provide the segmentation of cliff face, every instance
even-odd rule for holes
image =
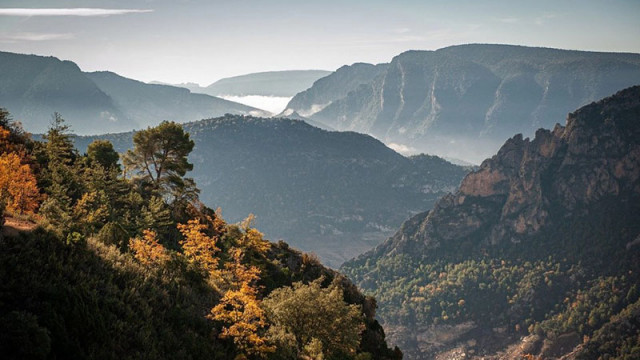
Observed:
[[[479,161],[493,153],[506,138],[518,132],[530,137],[539,127],[550,128],[570,111],[629,86],[640,84],[640,55],[586,52],[501,45],[461,45],[430,51],[408,51],[397,56],[374,77],[355,77],[356,68],[343,68],[326,78],[333,81],[318,82],[288,105],[289,109],[339,130],[352,130],[370,134],[383,141],[403,144],[424,152]],[[359,81],[358,86],[351,85],[346,92],[333,86],[355,78]],[[300,112],[315,106],[318,110],[306,115]],[[328,92],[332,97],[317,96]]]
[[[438,322],[460,327],[471,321],[473,331],[485,331],[484,335],[475,334],[474,341],[484,339],[486,349],[498,349],[527,326],[548,321],[561,305],[553,302],[574,298],[576,291],[587,293],[586,284],[603,280],[602,276],[627,276],[630,286],[637,283],[635,275],[638,252],[635,241],[640,230],[640,87],[632,87],[603,100],[586,106],[569,115],[565,127],[558,125],[551,131],[539,129],[533,140],[517,135],[508,140],[495,156],[484,161],[478,170],[466,176],[457,192],[441,199],[430,212],[420,214],[407,221],[395,235],[372,251],[344,265],[342,269],[362,286],[378,294],[382,291],[400,293],[380,300],[382,318],[391,330],[393,339],[404,344],[409,357],[430,357],[423,351],[442,351],[465,337],[455,337],[450,341],[438,341],[439,346],[419,333],[432,331]],[[547,260],[552,265],[542,265],[546,287],[537,288],[534,272],[526,267]],[[498,271],[510,274],[507,281],[494,273],[483,280],[483,271]],[[418,314],[416,321],[401,318],[402,309]],[[466,300],[458,307],[446,305],[457,296]],[[477,289],[482,282],[488,284],[490,295]],[[558,274],[556,282],[548,282],[550,274]],[[388,269],[390,264],[404,263],[397,268]],[[480,275],[469,276],[469,272],[480,271]],[[591,334],[582,328],[576,333]],[[570,327],[559,327],[570,334]],[[503,329],[500,337],[494,329]],[[440,309],[447,314],[438,317]],[[484,307],[489,302],[494,309]]]
[[[445,196],[428,215],[424,216],[416,232],[409,235],[428,248],[483,232],[483,243],[494,245],[507,241],[517,243],[560,220],[552,217],[551,212],[562,212],[565,218],[581,214],[589,206],[608,196],[619,197],[630,197],[640,193],[640,123],[640,87],[634,87],[621,92],[614,97],[584,107],[568,116],[566,128],[558,125],[553,131],[540,129],[533,140],[517,135],[507,141],[495,156],[484,161],[478,170],[466,176],[456,194]]]

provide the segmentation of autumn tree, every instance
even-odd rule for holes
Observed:
[[[257,267],[243,264],[244,250],[235,247],[230,250],[232,260],[225,264],[226,274],[229,278],[230,286],[224,295],[219,304],[214,307],[208,317],[214,320],[225,322],[220,338],[231,338],[238,349],[247,356],[264,357],[269,353],[275,351],[275,347],[268,344],[265,337],[261,334],[267,325],[264,311],[261,307],[256,283],[259,279],[260,271]]]
[[[315,358],[319,357],[318,349],[322,349],[324,357],[330,359],[340,359],[354,356],[359,345],[361,332],[364,331],[364,320],[359,306],[347,304],[343,298],[343,290],[335,283],[326,288],[321,287],[322,277],[308,284],[304,284],[300,282],[294,283],[292,287],[285,287],[276,289],[263,301],[263,305],[267,312],[269,320],[273,325],[270,330],[270,338],[278,344],[283,344],[282,340],[291,337],[295,339],[295,352],[300,355],[310,356],[312,351]]]
[[[10,153],[4,153],[0,155],[0,202],[5,203],[7,210],[19,213],[32,213],[38,207],[40,196],[35,176],[33,174],[28,164],[22,164],[20,156],[13,152]]]
[[[142,238],[132,238],[129,242],[129,247],[137,260],[144,265],[150,265],[165,262],[169,257],[165,248],[158,242],[156,232],[149,230],[144,230]]]
[[[252,226],[255,219],[254,215],[250,214],[247,218],[240,223],[236,231],[240,231],[234,237],[236,240],[236,245],[252,255],[264,256],[270,248],[271,246],[270,242],[264,239],[262,233]]]
[[[153,189],[160,192],[166,197],[182,191],[188,185],[192,182],[185,183],[184,177],[187,171],[192,170],[193,164],[189,163],[187,157],[194,147],[194,142],[190,139],[189,134],[184,132],[181,125],[174,122],[163,121],[159,126],[136,132],[133,138],[134,148],[126,153],[123,160],[126,169],[133,172],[135,177],[151,185]]]
[[[201,224],[199,219],[193,219],[184,224],[178,224],[177,227],[184,238],[180,243],[184,254],[189,261],[198,265],[212,277],[219,277],[218,264],[218,258],[214,255],[221,250],[216,246],[217,238],[213,236],[208,236],[205,232],[207,225]]]

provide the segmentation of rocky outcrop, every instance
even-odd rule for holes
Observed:
[[[619,92],[613,96],[585,106],[569,115],[565,126],[558,125],[552,130],[538,130],[533,140],[518,134],[507,141],[495,156],[484,161],[479,168],[465,177],[458,191],[441,198],[431,211],[417,215],[405,222],[397,233],[375,249],[345,264],[342,270],[363,281],[359,284],[365,288],[390,290],[407,289],[412,293],[393,304],[409,313],[420,307],[420,296],[433,296],[423,290],[458,265],[472,262],[503,261],[509,259],[518,265],[512,269],[524,266],[529,262],[558,256],[566,267],[588,261],[589,273],[592,277],[616,273],[616,266],[610,259],[629,257],[627,264],[632,264],[640,231],[640,205],[640,85]],[[466,338],[455,339],[445,345],[428,337],[417,338],[421,330],[430,325],[429,320],[408,325],[395,318],[386,320],[388,329],[407,327],[404,332],[391,332],[391,338],[406,344],[405,353],[410,358],[434,358],[435,353],[419,350],[437,347],[438,351],[465,351],[472,348],[463,344]],[[512,297],[503,314],[513,319],[535,315],[523,315],[523,309],[550,309],[548,305],[534,305],[544,301],[552,281],[544,274],[545,287],[537,290],[531,278],[521,280],[530,283],[518,293],[519,306]],[[571,351],[583,340],[574,333],[558,333],[552,340],[523,342],[518,344],[547,357],[558,357]],[[486,331],[473,339],[486,343],[483,349],[499,349],[519,338],[519,325],[503,330],[504,336],[476,321],[479,332]],[[467,286],[475,290],[468,292],[481,298],[465,298],[469,303],[487,301],[482,292],[476,292],[480,285],[472,282]],[[441,277],[421,274],[417,269],[430,266],[440,272]],[[462,294],[464,285],[456,284],[457,279],[453,278],[443,283]],[[494,358],[514,358],[517,346]],[[473,313],[450,325],[461,324],[463,320],[476,319],[482,314]],[[574,274],[561,280],[579,285]],[[412,274],[424,276],[427,280],[411,280]],[[399,269],[389,269],[377,264],[392,264]],[[381,301],[381,314],[385,313],[386,302]],[[635,271],[623,271],[626,277]],[[360,273],[358,268],[367,269],[367,273]],[[443,302],[450,295],[442,293]],[[539,318],[544,319],[545,313],[541,311]],[[408,306],[416,298],[416,305]],[[410,336],[411,342],[402,336]]]
[[[494,153],[506,138],[516,133],[523,133],[525,137],[532,136],[538,128],[550,128],[570,111],[627,87],[640,84],[640,54],[600,53],[501,45],[477,45],[453,46],[433,51],[408,51],[397,56],[385,67],[369,65],[368,76],[361,76],[366,65],[362,64],[341,68],[333,74],[315,83],[311,88],[295,97],[287,107],[291,112],[295,111],[339,130],[351,130],[370,134],[385,142],[401,144],[423,152],[478,161]]]

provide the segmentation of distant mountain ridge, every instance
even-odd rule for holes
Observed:
[[[636,86],[584,107],[569,115],[566,126],[556,126],[552,131],[540,129],[533,140],[517,135],[508,140],[495,156],[483,162],[480,169],[467,175],[456,193],[443,196],[432,209],[408,219],[396,234],[373,250],[343,265],[342,270],[366,291],[376,294],[380,307],[379,314],[391,339],[400,346],[408,359],[424,359],[463,353],[497,359],[524,358],[527,354],[542,358],[591,359],[607,354],[620,358],[640,351],[638,307],[640,303],[640,270],[638,261],[640,236],[640,88]],[[614,337],[610,330],[617,327]]]
[[[387,143],[398,143],[419,151],[464,159],[476,162],[494,152],[507,137],[514,133],[523,133],[530,137],[539,127],[552,128],[556,121],[571,110],[624,88],[640,83],[640,54],[587,52],[505,45],[472,44],[448,47],[433,51],[407,51],[395,57],[389,64],[373,65],[357,64],[343,68],[315,83],[313,87],[293,98],[284,113],[294,112],[339,130],[351,130],[370,134]]]
[[[136,120],[143,127],[155,124],[160,120],[173,120],[179,122],[184,122],[231,113],[262,115],[267,114],[258,109],[219,98],[201,94],[194,94],[185,89],[173,86],[148,84],[123,77],[111,72],[104,71],[98,72],[85,73],[96,85],[113,99],[114,104],[124,112],[126,117]]]
[[[323,70],[283,70],[281,71],[272,71],[253,73],[223,78],[207,86],[201,86],[195,83],[168,84],[156,81],[151,82],[151,84],[157,84],[168,85],[186,88],[195,93],[207,94],[214,96],[248,96],[252,95],[261,96],[284,97],[291,97],[309,88],[315,81],[332,73],[331,71]]]
[[[192,175],[201,189],[203,202],[214,208],[220,206],[224,211],[224,217],[232,222],[239,221],[252,212],[256,215],[257,225],[270,239],[277,240],[281,238],[302,250],[315,252],[328,265],[335,266],[381,242],[408,216],[431,206],[440,196],[457,188],[459,182],[468,170],[432,156],[403,157],[369,136],[350,132],[330,132],[313,127],[301,121],[286,119],[269,119],[228,115],[224,117],[183,124],[185,131],[189,132],[196,145],[190,158],[196,169]],[[119,152],[131,147],[131,133],[100,136],[113,142]],[[94,137],[78,137],[75,142],[82,152]]]
[[[0,52],[0,106],[8,109],[16,121],[20,121],[27,131],[35,133],[45,132],[55,111],[60,113],[76,133],[89,134],[128,131],[156,124],[165,119],[181,122],[191,121],[207,117],[220,116],[226,113],[263,115],[263,111],[248,106],[201,94],[191,94],[187,90],[177,87],[146,84],[108,72],[83,73],[77,65],[70,61],[62,61],[54,57],[48,57]]]
[[[310,87],[318,79],[330,74],[330,71],[322,70],[285,70],[283,71],[274,71],[254,73],[226,78],[221,79],[201,89],[199,92],[215,96],[241,96],[254,95],[284,97],[290,97]]]

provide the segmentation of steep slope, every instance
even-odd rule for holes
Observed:
[[[328,132],[296,120],[228,116],[185,124],[184,129],[190,133],[196,145],[190,159],[196,165],[193,175],[202,191],[201,199],[211,207],[222,207],[225,217],[231,221],[239,221],[251,213],[256,214],[258,226],[272,239],[283,239],[302,250],[316,252],[324,262],[332,266],[337,266],[346,260],[369,249],[382,241],[407,217],[421,210],[430,208],[437,198],[450,191],[454,191],[467,170],[432,156],[403,157],[369,136],[353,133]],[[118,151],[124,151],[131,146],[131,133],[105,136],[115,144]],[[93,138],[79,138],[75,140],[79,149],[84,149]]]
[[[135,119],[141,127],[154,125],[160,120],[170,120],[180,122],[186,122],[209,117],[220,116],[226,113],[261,115],[265,113],[255,108],[222,99],[202,94],[192,94],[188,90],[173,86],[148,84],[122,77],[112,72],[94,72],[85,74],[90,79],[105,93],[112,98],[114,103],[128,118]]]
[[[244,96],[251,95],[285,97],[290,97],[309,88],[317,80],[330,74],[330,71],[320,70],[287,70],[285,71],[276,71],[255,73],[221,79],[206,87],[199,90],[198,92],[215,96]]]
[[[4,359],[89,358],[114,359],[229,359],[239,357],[240,352],[232,340],[220,339],[221,323],[206,318],[210,309],[221,301],[221,290],[176,252],[165,263],[151,265],[138,263],[130,252],[123,252],[115,245],[106,245],[96,238],[80,241],[69,241],[39,227],[32,232],[25,232],[12,236],[3,236],[5,225],[0,225],[0,270],[3,280],[0,286],[0,351]],[[362,313],[364,328],[358,339],[358,353],[367,352],[377,360],[400,360],[401,353],[388,348],[383,330],[375,319],[375,301],[362,295],[357,288],[341,275],[324,267],[307,255],[291,249],[283,242],[272,245],[266,256],[252,256],[252,264],[260,268],[260,298],[273,291],[299,281],[310,282],[323,276],[326,285],[336,282],[347,303],[358,305]],[[276,354],[269,359],[284,358]]]
[[[571,110],[629,86],[640,84],[640,54],[584,52],[516,46],[475,44],[450,47],[434,51],[409,51],[396,56],[380,76],[375,76],[344,92],[336,86],[321,89],[319,82],[288,104],[288,109],[340,130],[352,130],[370,134],[387,143],[398,143],[424,152],[478,161],[495,152],[504,139],[514,133],[523,133],[529,137],[539,127],[552,128],[555,121]],[[343,71],[342,75],[337,72],[326,78],[341,77],[347,82],[351,72]],[[313,114],[307,113],[312,104],[322,105]],[[335,97],[329,99],[317,94],[336,93]]]
[[[633,87],[570,114],[565,127],[557,125],[553,131],[539,130],[533,140],[518,135],[508,140],[493,158],[483,161],[480,169],[466,176],[457,193],[442,198],[431,211],[417,215],[404,223],[397,233],[375,249],[343,265],[342,270],[363,288],[379,296],[380,316],[395,342],[412,358],[432,358],[438,353],[450,351],[486,355],[502,350],[528,331],[532,334],[518,347],[521,356],[531,352],[546,358],[559,356],[570,351],[585,339],[584,349],[595,349],[588,341],[592,335],[604,342],[602,333],[597,333],[613,316],[638,300],[639,270],[640,204],[640,87]],[[629,351],[637,342],[637,332],[629,331]],[[500,357],[509,358],[515,350],[509,347]],[[625,314],[637,314],[636,310],[627,310]]]
[[[31,132],[45,132],[54,112],[62,113],[68,119],[74,130],[80,133],[88,133],[102,128],[105,132],[128,131],[139,125],[125,116],[114,104],[111,98],[95,85],[91,80],[86,78],[77,65],[69,61],[61,61],[56,58],[0,52],[0,106],[7,108],[16,120],[21,121],[24,127]]]
[[[318,112],[332,102],[344,97],[349,93],[357,89],[360,85],[367,84],[386,69],[386,64],[375,65],[363,63],[356,63],[350,66],[344,66],[329,75],[318,80],[308,89],[295,95],[291,100],[282,114],[284,116],[289,116],[295,112],[302,116],[310,116]]]

